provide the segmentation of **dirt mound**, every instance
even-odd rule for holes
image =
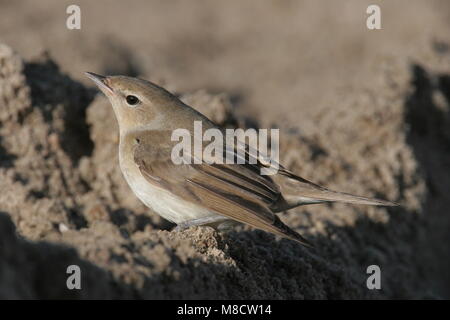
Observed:
[[[110,107],[103,96],[64,75],[47,55],[26,63],[6,45],[0,45],[0,191],[0,298],[166,298],[233,299],[256,298],[294,299],[379,298],[416,298],[449,296],[449,256],[442,243],[448,243],[450,222],[446,209],[450,206],[448,168],[450,134],[449,127],[450,75],[442,62],[447,52],[429,51],[428,65],[402,63],[402,57],[381,59],[373,73],[380,78],[375,87],[348,88],[344,95],[337,93],[332,108],[317,116],[315,124],[320,130],[308,136],[287,128],[281,131],[282,162],[291,169],[310,179],[335,189],[393,200],[401,203],[403,207],[393,208],[353,206],[334,204],[303,207],[281,214],[281,219],[308,238],[318,248],[312,252],[296,243],[243,227],[227,234],[220,234],[209,228],[192,228],[181,233],[171,232],[172,225],[153,213],[139,202],[128,188],[118,167],[117,152],[117,125]],[[180,95],[182,99],[222,125],[258,125],[255,119],[242,119],[236,112],[231,99],[224,94],[214,95],[201,91]],[[82,291],[66,289],[66,267],[73,263],[82,268]],[[382,273],[382,290],[368,290],[366,268],[372,264],[380,265]],[[440,67],[436,72],[433,63]]]

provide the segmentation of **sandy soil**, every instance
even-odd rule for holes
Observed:
[[[311,299],[450,298],[449,214],[450,164],[450,3],[443,1],[411,1],[381,2],[383,30],[370,31],[365,28],[367,1],[324,2],[314,1],[170,1],[137,1],[132,5],[82,1],[82,30],[72,31],[65,29],[67,1],[0,2],[0,298],[90,298]],[[281,158],[285,166],[309,179],[338,190],[393,200],[403,204],[397,208],[367,207],[338,204],[306,206],[280,214],[280,218],[311,241],[317,248],[314,252],[290,241],[244,227],[223,235],[209,228],[192,228],[181,233],[171,232],[173,225],[151,212],[130,192],[117,165],[117,125],[107,101],[83,76],[84,71],[112,74],[138,75],[163,85],[222,126],[281,128]],[[74,263],[82,268],[82,290],[66,290],[66,267]],[[382,290],[368,290],[366,268],[375,263],[382,269]]]

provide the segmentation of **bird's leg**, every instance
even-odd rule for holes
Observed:
[[[178,232],[184,230],[193,226],[200,226],[202,225],[214,223],[229,220],[225,217],[219,216],[210,216],[208,217],[204,217],[185,221],[180,223],[176,226],[174,230]]]

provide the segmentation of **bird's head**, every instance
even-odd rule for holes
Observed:
[[[181,103],[176,97],[164,89],[148,81],[136,78],[124,76],[103,76],[89,72],[85,73],[99,88],[107,97],[112,105],[118,122],[121,133],[138,128],[148,127],[148,129],[162,127],[165,121],[162,116]]]

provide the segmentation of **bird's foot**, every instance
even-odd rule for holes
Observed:
[[[187,229],[193,226],[198,226],[215,223],[220,222],[222,222],[229,219],[226,218],[221,216],[213,216],[211,217],[204,217],[196,219],[189,220],[179,223],[174,229],[174,231],[179,232]]]

